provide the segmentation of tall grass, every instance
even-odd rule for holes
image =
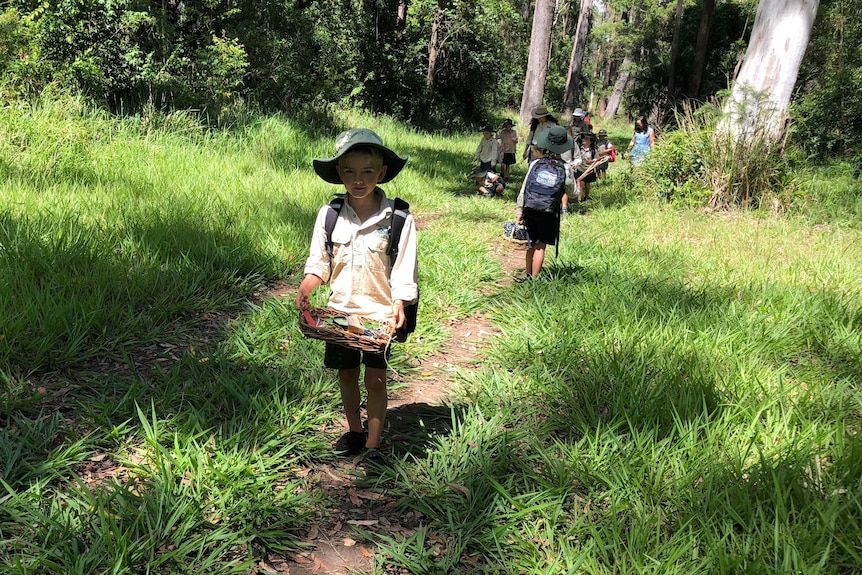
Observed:
[[[854,573],[862,562],[862,445],[859,432],[862,370],[862,242],[852,183],[843,172],[816,172],[783,215],[670,209],[666,203],[637,199],[644,172],[631,173],[620,161],[594,189],[591,205],[564,220],[559,258],[548,257],[542,279],[509,286],[495,257],[503,220],[511,220],[521,164],[503,202],[477,198],[466,178],[477,134],[430,137],[386,119],[333,110],[300,121],[258,117],[223,132],[207,132],[189,116],[111,119],[70,100],[0,110],[0,428],[0,567],[10,573],[167,572],[252,573],[258,559],[299,549],[309,521],[328,512],[329,501],[311,489],[302,467],[333,459],[328,443],[341,427],[334,375],[321,369],[321,344],[301,337],[291,298],[259,298],[268,281],[298,282],[314,216],[335,190],[312,175],[311,158],[330,156],[333,136],[348,126],[368,125],[411,161],[386,192],[409,200],[419,223],[421,302],[418,332],[392,355],[394,383],[407,384],[424,358],[446,340],[449,321],[469,313],[484,313],[501,331],[479,369],[459,372],[447,425],[434,433],[417,423],[422,442],[394,438],[394,459],[375,476],[355,478],[364,488],[380,490],[421,522],[412,530],[371,530],[358,534],[380,545],[374,572],[445,573]],[[617,144],[629,138],[622,127],[611,134]]]
[[[696,109],[687,106],[677,114],[675,130],[667,134],[654,149],[645,171],[654,194],[683,206],[708,206],[714,208],[736,207],[746,209],[766,208],[781,212],[790,206],[796,187],[793,177],[799,162],[792,150],[787,149],[784,142],[776,142],[760,120],[767,111],[767,106],[759,106],[752,120],[754,127],[742,134],[735,134],[726,128],[726,118],[717,104],[708,104]]]

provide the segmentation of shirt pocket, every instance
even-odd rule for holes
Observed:
[[[372,270],[377,271],[384,271],[388,269],[389,259],[387,252],[389,244],[389,229],[379,228],[366,237],[367,266]]]
[[[333,264],[344,264],[349,261],[351,250],[351,235],[336,228],[333,232],[331,237],[333,253]]]

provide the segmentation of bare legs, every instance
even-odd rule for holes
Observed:
[[[545,250],[546,244],[539,242],[535,242],[532,247],[527,249],[525,257],[525,261],[526,273],[528,277],[536,278],[540,272],[544,262]]]
[[[590,188],[590,182],[580,181],[578,184],[578,202],[583,201],[589,198]]]
[[[368,435],[365,447],[374,448],[379,447],[384,426],[388,401],[386,389],[386,369],[370,368],[366,366],[364,382],[367,392]],[[343,406],[350,431],[363,433],[360,411],[361,396],[359,386],[360,366],[352,369],[339,370],[339,382]]]

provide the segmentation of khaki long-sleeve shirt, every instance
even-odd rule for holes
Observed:
[[[326,250],[325,223],[328,206],[321,207],[316,220],[309,255],[304,268],[305,274],[314,274],[330,284],[331,292],[327,305],[339,311],[364,316],[377,321],[386,321],[392,319],[392,305],[395,300],[401,300],[406,304],[415,302],[418,297],[417,250],[416,226],[412,215],[407,216],[401,235],[398,255],[393,265],[387,252],[394,209],[382,190],[378,187],[376,191],[380,197],[380,209],[364,222],[360,222],[356,213],[346,201],[340,211],[332,233],[333,255],[331,262]]]

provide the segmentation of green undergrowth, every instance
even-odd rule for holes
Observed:
[[[345,126],[368,125],[411,161],[386,190],[409,201],[420,228],[420,329],[391,357],[393,386],[403,386],[430,369],[423,361],[445,343],[452,320],[480,312],[500,331],[477,368],[458,370],[450,406],[399,413],[413,424],[393,440],[393,456],[377,475],[357,476],[355,484],[395,499],[398,511],[422,518],[412,532],[368,528],[355,537],[379,545],[374,573],[827,573],[854,573],[862,561],[860,402],[862,231],[845,169],[817,172],[804,197],[785,213],[679,210],[641,198],[637,175],[620,159],[583,205],[564,219],[559,256],[548,255],[542,277],[528,283],[511,283],[494,252],[519,248],[502,240],[502,222],[514,219],[514,201],[525,165],[517,165],[503,201],[476,197],[466,177],[478,135],[431,137],[382,118],[335,111],[317,125],[265,117],[222,134],[203,131],[187,116],[160,118],[161,124],[109,118],[71,101],[0,110],[0,540],[0,569],[9,573],[254,573],[259,558],[299,550],[310,523],[329,514],[328,502],[301,470],[334,459],[329,446],[342,421],[335,375],[321,369],[322,342],[302,338],[293,301],[315,215],[336,189],[313,175],[310,159],[332,155],[332,138]],[[283,297],[262,297],[277,280],[288,284]]]

